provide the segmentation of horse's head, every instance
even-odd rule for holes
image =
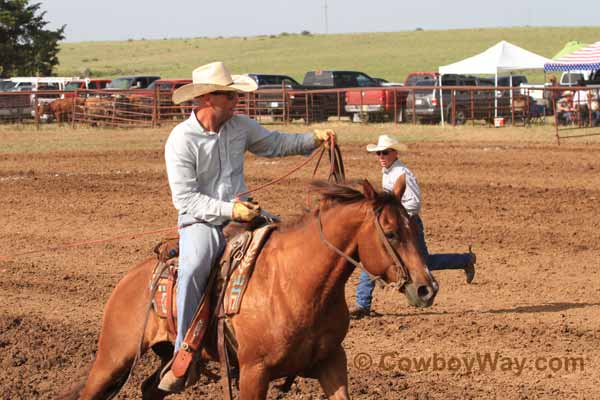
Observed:
[[[425,307],[432,305],[437,292],[438,286],[428,269],[418,244],[418,229],[416,225],[411,219],[401,202],[406,186],[404,174],[397,180],[392,193],[378,193],[367,180],[363,181],[363,193],[366,201],[367,213],[359,233],[358,242],[358,251],[360,260],[367,272],[382,279],[387,283],[394,283],[405,295],[409,303],[414,306]]]
[[[51,113],[51,109],[50,108],[49,103],[45,102],[39,102],[37,106],[37,112],[39,116],[48,115]]]

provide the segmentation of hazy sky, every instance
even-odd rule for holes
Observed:
[[[223,0],[211,1],[189,0],[33,0],[41,3],[52,28],[67,24],[66,40],[70,42],[100,40],[153,39],[210,36],[250,36],[307,30],[314,33],[326,33],[324,6],[327,2],[327,32],[332,33],[397,31],[410,30],[420,27],[427,30],[481,27],[539,26],[600,26],[600,0],[580,0],[573,2],[538,0],[471,1],[463,0],[432,0],[418,1],[392,0],[243,0],[239,1]]]

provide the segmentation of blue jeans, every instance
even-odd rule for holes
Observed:
[[[178,351],[205,291],[211,269],[217,257],[221,255],[226,243],[221,227],[203,223],[197,223],[179,229],[179,242],[180,250],[177,289],[177,338],[175,344],[175,352]]]
[[[430,271],[452,269],[464,269],[466,265],[470,262],[471,258],[470,253],[457,253],[435,254],[429,254],[424,235],[424,227],[422,221],[419,216],[415,216],[414,220],[418,228],[417,244],[426,261],[426,263]],[[356,292],[356,304],[360,307],[370,310],[373,290],[376,284],[370,278],[368,274],[362,271],[359,278],[359,283]]]
[[[600,111],[592,111],[592,126],[599,126],[600,124]]]

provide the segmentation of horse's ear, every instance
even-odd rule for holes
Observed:
[[[406,176],[407,175],[403,174],[398,177],[398,178],[395,183],[392,191],[395,197],[400,201],[402,198],[406,188]]]
[[[371,184],[366,178],[362,182],[363,189],[363,193],[366,199],[370,201],[374,200],[376,198],[377,194],[375,190]]]

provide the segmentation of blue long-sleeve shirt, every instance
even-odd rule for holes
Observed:
[[[244,178],[244,154],[247,150],[259,156],[271,157],[301,154],[306,155],[316,148],[312,134],[288,134],[267,130],[254,120],[242,115],[236,115],[223,124],[219,132],[211,132],[204,129],[193,111],[191,116],[173,129],[165,145],[165,157],[168,179],[174,205],[179,213],[179,226],[201,220],[216,225],[220,225],[231,219],[234,199],[236,194],[247,190]]]

